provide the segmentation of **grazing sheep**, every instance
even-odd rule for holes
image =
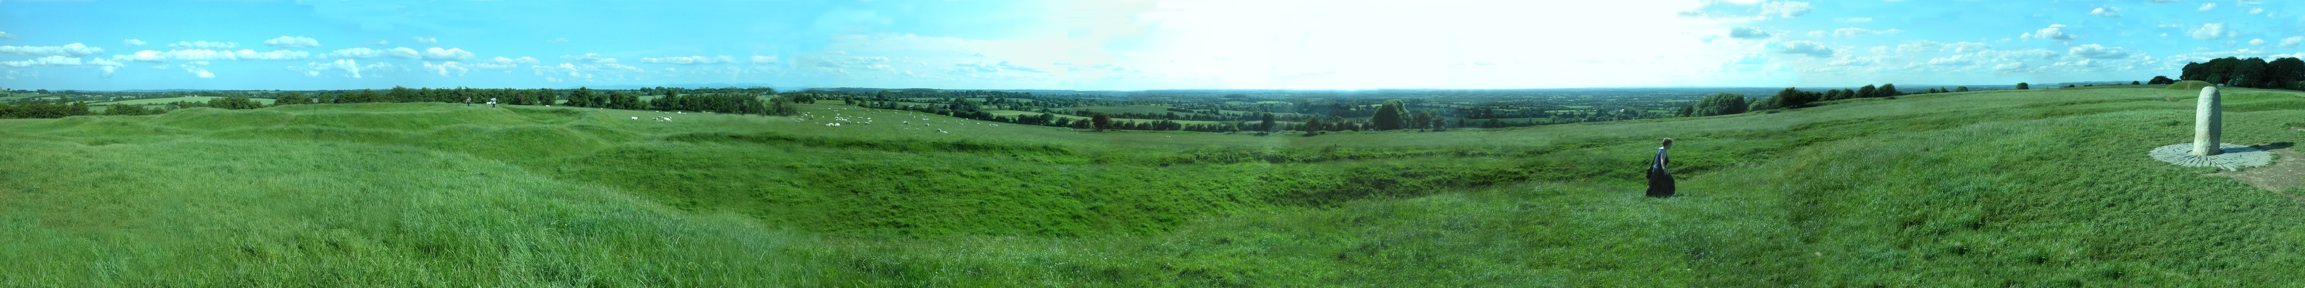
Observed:
[[[636,116],[631,116],[630,119],[633,120],[638,120],[638,117]]]

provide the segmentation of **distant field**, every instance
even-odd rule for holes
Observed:
[[[1066,119],[1071,119],[1078,121],[1088,120],[1092,118],[1052,113],[1044,113],[1024,111],[1004,110],[986,110],[993,115],[1011,117],[1025,115],[1029,115],[1050,114],[1057,118]],[[1186,120],[1171,120],[1177,123],[1191,125],[1214,124],[1232,124],[1240,122],[1238,121],[1208,121]],[[1147,119],[1123,118],[1113,117],[1113,121],[1127,121],[1146,122],[1163,121],[1160,119]]]
[[[331,104],[240,110],[192,108],[159,115],[0,120],[0,260],[0,286],[523,286],[823,287],[827,286],[1540,287],[1707,287],[2304,286],[2305,188],[2260,189],[2231,178],[2236,173],[2165,165],[2144,155],[2152,147],[2191,141],[2194,91],[2147,87],[1974,92],[1836,101],[1825,106],[1767,113],[1440,132],[1351,132],[1313,136],[1131,131],[1105,132],[963,120],[915,112],[858,108],[831,102],[803,107],[809,118],[517,106],[495,109],[436,103]],[[2287,150],[2305,137],[2305,94],[2287,91],[2226,89],[2225,142]],[[1664,136],[1679,140],[1670,152],[1680,197],[1641,198],[1642,169]]]
[[[113,105],[153,105],[174,103],[179,101],[188,102],[203,102],[224,97],[208,96],[189,96],[187,97],[153,98],[149,99],[139,99],[119,101],[101,102],[92,102],[88,104],[92,106]],[[271,105],[275,99],[257,98],[252,98],[251,100],[267,105]]]
[[[1079,111],[1092,111],[1111,114],[1124,113],[1137,113],[1158,114],[1169,113],[1168,109],[1173,107],[1161,106],[1135,105],[1129,106],[1103,106],[1073,107],[1068,109]]]

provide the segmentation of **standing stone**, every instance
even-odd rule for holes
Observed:
[[[2221,154],[2220,141],[2221,120],[2220,93],[2216,87],[2212,86],[2203,88],[2199,95],[2198,102],[2195,133],[2196,137],[2193,144],[2193,149],[2189,154],[2195,156],[2211,156]]]

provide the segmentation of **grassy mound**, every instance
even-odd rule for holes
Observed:
[[[830,127],[815,119],[534,107],[495,109],[435,104],[307,105],[248,110],[189,109],[162,115],[0,120],[0,242],[0,286],[242,286],[292,282],[336,286],[1012,286],[1017,284],[1147,286],[2068,286],[2294,285],[2305,255],[2290,247],[2305,241],[2304,190],[2262,191],[2204,169],[2165,165],[2144,156],[2146,149],[2190,140],[2191,102],[2164,100],[2193,90],[2105,88],[1961,93],[1842,103],[1790,112],[1436,133],[1340,133],[1311,137],[1145,132],[1083,132],[839,106],[809,106],[811,114],[880,119],[879,124]],[[2227,93],[2226,142],[2246,144],[2294,143],[2300,134],[2287,128],[2305,114],[2305,95],[2235,88]],[[1639,170],[1661,136],[1679,139],[1673,154],[1682,197],[1640,198]]]
[[[2216,85],[2205,81],[2195,80],[2187,80],[2171,84],[2167,86],[2167,89],[2197,91],[2205,87],[2215,86]]]

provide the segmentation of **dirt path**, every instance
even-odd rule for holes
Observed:
[[[2214,175],[2230,177],[2255,187],[2274,192],[2279,192],[2292,187],[2305,187],[2305,154],[2285,147],[2278,149],[2267,149],[2276,154],[2276,160],[2270,165],[2261,167],[2245,168],[2241,171],[2235,172],[2219,172]],[[2290,195],[2300,201],[2305,201],[2305,196]]]

